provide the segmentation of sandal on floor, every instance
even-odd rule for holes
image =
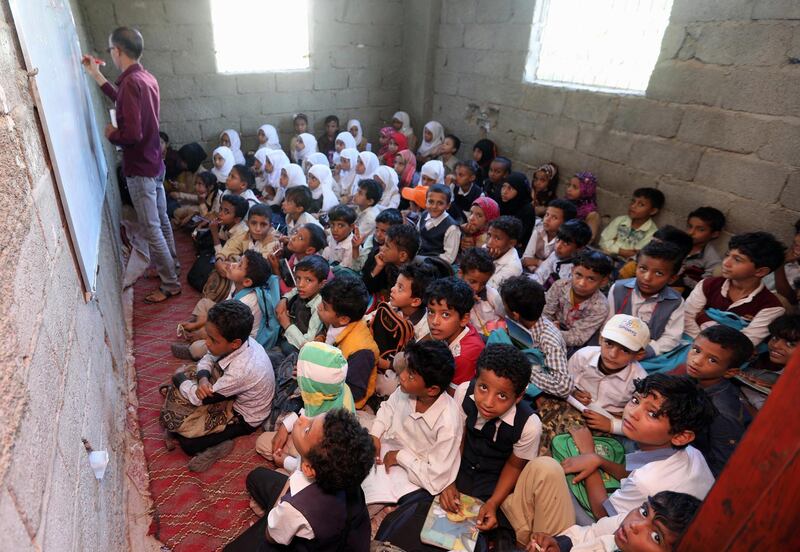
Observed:
[[[152,292],[146,296],[143,300],[145,303],[152,304],[160,303],[165,301],[172,297],[176,296],[181,294],[181,290],[174,292],[169,292],[159,289]]]

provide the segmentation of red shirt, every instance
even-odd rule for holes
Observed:
[[[122,147],[123,153],[123,170],[126,177],[156,177],[161,173],[163,166],[160,149],[159,132],[159,117],[160,101],[158,81],[139,64],[135,63],[126,69],[116,81],[116,88],[107,82],[101,88],[105,95],[115,101],[117,128],[108,138],[112,144]]]
[[[455,372],[452,382],[455,386],[471,380],[475,377],[476,371],[477,360],[485,346],[484,341],[473,326],[470,323],[467,327],[468,332],[459,340],[449,345],[455,360]]]

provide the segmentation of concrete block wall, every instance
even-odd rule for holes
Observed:
[[[209,0],[80,0],[95,50],[105,59],[108,35],[117,26],[134,26],[142,32],[146,44],[142,64],[159,79],[162,100],[161,113],[162,127],[176,145],[197,140],[212,149],[217,146],[219,133],[229,127],[240,131],[245,148],[255,149],[258,127],[269,122],[278,128],[282,144],[286,150],[293,132],[292,116],[299,111],[309,115],[316,136],[322,135],[325,115],[337,114],[343,127],[349,118],[359,118],[371,142],[377,143],[378,130],[399,108],[402,73],[402,43],[403,0],[310,0],[310,70],[255,74],[225,75],[216,72],[211,16]],[[265,21],[264,49],[280,49],[280,44],[268,43],[269,22]]]
[[[644,96],[610,94],[536,85],[522,82],[535,0],[444,0],[435,56],[433,117],[461,137],[466,147],[460,156],[470,156],[469,146],[483,136],[475,121],[478,114],[491,112],[497,119],[488,136],[529,175],[532,167],[551,160],[560,165],[562,180],[579,170],[591,170],[598,176],[600,209],[603,215],[615,216],[625,212],[632,189],[643,186],[656,186],[667,195],[667,206],[657,221],[683,226],[687,212],[701,205],[714,205],[726,213],[729,233],[767,229],[788,243],[793,234],[793,224],[800,216],[800,59],[800,13],[799,2],[767,0],[675,0],[658,61]]]
[[[0,397],[0,530],[3,550],[127,550],[124,490],[125,381],[126,335],[120,292],[119,197],[115,183],[109,183],[103,214],[98,293],[89,303],[84,301],[78,270],[74,262],[41,129],[37,120],[7,0],[0,1],[0,200],[0,329]],[[81,437],[110,452],[111,460],[103,482],[95,481]]]

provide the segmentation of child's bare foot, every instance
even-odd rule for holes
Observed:
[[[252,511],[259,517],[262,517],[265,513],[265,512],[254,499],[251,498],[250,501],[249,506]]]

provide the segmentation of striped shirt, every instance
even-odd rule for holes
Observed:
[[[530,381],[546,393],[565,398],[572,391],[572,378],[568,370],[565,341],[557,327],[543,315],[529,330],[534,346],[539,348],[544,355],[547,369],[533,365]]]

